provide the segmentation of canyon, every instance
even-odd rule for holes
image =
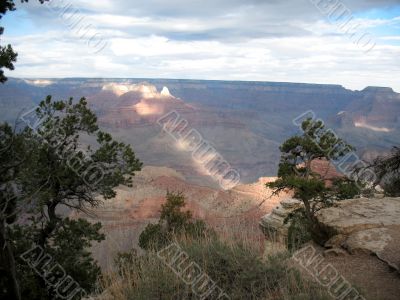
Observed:
[[[104,271],[112,268],[116,254],[137,247],[140,233],[149,223],[157,223],[167,192],[183,193],[186,200],[186,209],[192,212],[194,218],[203,220],[220,233],[227,228],[240,235],[264,242],[265,237],[283,242],[287,234],[283,221],[289,212],[301,205],[288,191],[275,195],[264,184],[275,180],[280,156],[279,146],[286,138],[302,132],[296,122],[300,116],[312,116],[323,121],[326,127],[357,148],[353,154],[362,159],[370,160],[389,151],[391,147],[400,144],[400,95],[390,88],[368,87],[360,91],[352,91],[338,85],[260,82],[240,82],[158,79],[11,79],[0,87],[0,120],[23,127],[20,116],[32,109],[49,94],[56,100],[85,97],[91,109],[97,114],[99,126],[118,140],[131,144],[138,158],[144,163],[144,168],[133,177],[132,187],[118,186],[116,198],[103,201],[101,206],[90,208],[85,212],[65,211],[71,218],[84,218],[94,223],[100,222],[106,239],[90,249]],[[398,279],[390,270],[399,271],[399,259],[395,250],[399,243],[398,229],[399,199],[382,200],[358,198],[349,200],[321,212],[320,219],[332,232],[332,238],[326,246],[312,245],[344,275],[364,288],[372,295],[389,299],[398,293]],[[205,167],[211,158],[204,154],[202,164],[194,158],[193,140],[187,139],[191,130],[196,130],[201,141],[205,141],[241,176],[238,184],[227,189],[221,188],[216,174]],[[324,175],[328,185],[333,178],[342,175],[328,162],[314,161],[313,170]],[[176,113],[180,121],[173,125],[174,136],[159,120],[172,112]],[[380,278],[387,294],[377,294],[377,285],[367,286],[375,277]],[[368,269],[375,269],[371,276],[353,276],[350,266],[366,274]],[[270,244],[266,241],[265,250],[272,250],[280,243]],[[91,144],[94,139],[84,136],[82,143]]]
[[[117,253],[137,248],[139,234],[147,224],[157,222],[160,215],[161,205],[165,203],[166,192],[183,193],[186,203],[185,210],[191,211],[195,219],[201,219],[218,231],[223,231],[225,227],[236,228],[238,233],[247,230],[258,233],[261,239],[261,233],[258,228],[258,220],[277,205],[283,199],[289,196],[286,192],[276,196],[264,184],[276,178],[261,177],[257,182],[250,184],[242,184],[226,191],[198,185],[187,182],[184,176],[173,169],[162,167],[145,166],[142,171],[138,172],[133,178],[133,187],[120,187],[116,189],[117,196],[110,200],[105,200],[99,207],[89,208],[83,213],[72,212],[71,218],[84,218],[92,222],[101,222],[103,231],[106,236],[106,240],[95,246],[92,250],[96,258],[104,269],[110,268],[113,264],[113,260]]]
[[[218,182],[194,162],[191,153],[170,136],[157,124],[157,120],[168,112],[175,111],[187,122],[189,127],[198,131],[239,174],[241,183],[255,182],[261,177],[275,176],[279,159],[279,146],[286,139],[295,134],[301,133],[299,128],[293,124],[293,120],[306,112],[311,112],[315,118],[323,120],[327,127],[356,148],[356,153],[360,158],[369,160],[388,151],[391,147],[400,143],[400,95],[390,88],[378,87],[368,87],[360,91],[349,90],[339,85],[328,85],[293,83],[213,81],[166,79],[47,79],[35,80],[11,78],[5,85],[1,86],[0,101],[0,120],[14,123],[24,110],[32,108],[47,95],[52,95],[56,99],[62,99],[86,97],[92,109],[97,114],[100,126],[119,139],[132,145],[137,155],[146,165],[170,167],[182,173],[189,182],[218,189]]]

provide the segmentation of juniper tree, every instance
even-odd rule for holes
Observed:
[[[336,200],[350,198],[359,193],[359,190],[354,180],[345,177],[337,178],[330,184],[327,184],[324,174],[320,174],[314,171],[312,167],[312,162],[316,160],[322,160],[330,162],[339,160],[355,149],[338,137],[330,130],[325,130],[325,126],[322,121],[315,121],[311,119],[306,119],[301,126],[303,132],[302,135],[294,136],[285,141],[280,147],[281,155],[278,171],[278,178],[275,182],[267,183],[266,186],[273,189],[276,194],[282,191],[287,190],[293,191],[295,198],[299,199],[303,202],[304,207],[294,213],[301,213],[313,238],[320,243],[324,242],[327,237],[325,232],[319,225],[316,219],[316,212],[323,207],[330,205]]]
[[[31,114],[22,117],[30,125],[17,133],[10,132],[9,126],[5,126],[8,139],[12,141],[13,147],[6,146],[1,162],[2,170],[9,164],[19,168],[9,174],[9,178],[3,178],[6,173],[2,172],[1,185],[11,181],[16,187],[12,202],[7,206],[8,213],[14,217],[3,220],[3,224],[9,219],[6,230],[12,249],[12,256],[17,257],[34,245],[38,246],[60,263],[88,293],[92,289],[100,271],[87,250],[92,241],[101,241],[104,237],[99,231],[101,225],[68,218],[68,211],[79,211],[86,213],[90,208],[116,196],[115,188],[119,185],[131,186],[131,180],[135,172],[141,169],[141,162],[136,158],[131,146],[114,140],[111,135],[100,130],[97,124],[97,118],[87,106],[86,99],[61,101],[53,101],[49,95]],[[54,290],[46,286],[41,276],[37,275],[20,261],[18,268],[22,295],[25,299],[54,299]],[[19,298],[7,284],[2,284],[1,292],[7,297]],[[14,224],[19,218],[24,223]],[[17,145],[20,153],[13,150]]]
[[[20,289],[18,280],[14,254],[9,232],[8,227],[17,220],[17,195],[19,186],[18,183],[18,176],[23,164],[29,157],[27,145],[24,141],[22,134],[16,133],[12,127],[7,124],[0,124],[0,287],[6,286],[8,289],[9,299],[21,299]]]

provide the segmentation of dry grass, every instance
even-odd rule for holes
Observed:
[[[207,274],[233,299],[299,299],[328,299],[320,289],[312,283],[300,277],[299,273],[288,266],[287,261],[290,255],[286,250],[272,255],[265,255],[265,240],[260,230],[252,225],[229,221],[217,228],[217,237],[209,236],[200,240],[195,240],[181,235],[176,241],[189,256],[191,260],[197,263],[202,269]],[[146,252],[145,254],[132,257],[124,262],[118,272],[110,272],[104,275],[100,284],[103,292],[94,299],[103,300],[114,299],[118,300],[187,299],[199,299],[193,293],[190,286],[188,286],[158,258],[155,252]]]

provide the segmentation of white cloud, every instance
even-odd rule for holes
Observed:
[[[35,33],[4,37],[3,43],[12,43],[19,54],[16,71],[6,73],[10,76],[31,77],[157,77],[239,80],[254,80],[344,84],[348,88],[361,89],[369,85],[390,86],[400,92],[400,71],[400,45],[396,45],[399,35],[376,36],[377,45],[368,55],[332,24],[307,0],[261,2],[257,0],[241,1],[237,0],[193,1],[189,3],[178,0],[167,1],[153,0],[132,2],[104,0],[98,1],[78,0],[73,4],[80,9],[80,15],[85,18],[85,23],[93,25],[92,33],[99,33],[107,39],[107,46],[99,53],[92,53],[87,45],[88,41],[66,26],[58,17],[42,11],[38,5],[27,6],[27,14],[37,26]],[[399,16],[388,19],[355,19],[363,31],[398,24]],[[354,11],[393,3],[397,1],[364,1],[349,0],[348,5]]]

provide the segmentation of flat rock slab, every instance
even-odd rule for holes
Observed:
[[[318,221],[334,235],[325,246],[332,247],[342,247],[352,254],[356,254],[362,252],[375,254],[381,260],[400,273],[400,198],[366,199],[368,198],[361,198],[342,201],[337,206],[321,210],[318,215]]]
[[[400,198],[386,198],[380,199],[372,198],[360,198],[356,199],[346,200],[339,202],[336,206],[324,209],[319,212],[317,216],[319,222],[334,233],[348,235],[354,232],[373,228],[377,228],[395,225],[400,225]]]

